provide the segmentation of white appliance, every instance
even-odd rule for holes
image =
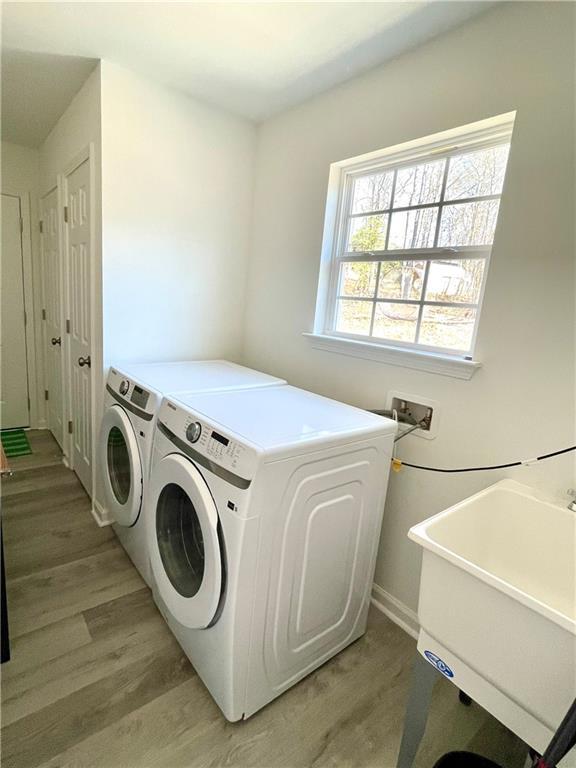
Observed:
[[[288,386],[261,389],[164,398],[158,415],[145,519],[152,571],[152,593],[167,622],[228,720],[246,718],[364,634],[396,423],[361,410]]]
[[[283,385],[283,380],[222,360],[157,363],[125,364],[109,370],[105,395],[104,412],[100,433],[98,456],[106,509],[112,518],[115,532],[135,565],[147,583],[150,584],[150,570],[142,518],[143,498],[147,487],[155,419],[163,395],[169,392],[187,392],[218,391],[236,388],[262,387]]]

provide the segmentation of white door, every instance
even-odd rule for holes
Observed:
[[[63,341],[64,337],[62,295],[62,281],[59,234],[57,189],[55,189],[41,200],[43,280],[44,284],[45,332],[44,336],[46,373],[47,424],[60,446],[64,449],[64,422],[63,375]]]
[[[216,506],[204,479],[191,461],[181,455],[169,454],[154,467],[150,482],[150,517],[147,521],[147,536],[150,561],[159,593],[172,616],[181,624],[190,628],[205,628],[212,622],[217,612],[222,595],[222,587],[224,582],[223,563],[218,532],[218,518]]]
[[[1,328],[1,425],[3,429],[29,426],[29,402],[25,316],[23,260],[21,236],[21,214],[19,197],[2,194],[1,211],[2,234],[1,239],[2,250],[1,269],[1,312],[0,316]]]
[[[92,387],[91,364],[91,269],[92,257],[90,209],[90,167],[87,159],[64,179],[65,202],[66,268],[68,299],[68,350],[70,393],[71,465],[89,494],[92,494],[92,436],[91,391]]]

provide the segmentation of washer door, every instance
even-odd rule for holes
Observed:
[[[135,524],[140,512],[142,501],[142,464],[136,436],[129,418],[121,406],[114,405],[105,410],[100,433],[100,463],[102,467],[107,506],[115,522],[124,526],[131,526]]]
[[[191,461],[179,454],[170,454],[162,459],[153,470],[150,483],[150,517],[148,521],[148,541],[152,569],[160,596],[175,619],[184,626],[191,628],[206,628],[212,621],[219,607],[223,582],[223,560],[218,533],[218,517],[215,504],[205,481]]]

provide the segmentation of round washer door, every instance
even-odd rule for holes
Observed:
[[[205,628],[211,623],[217,611],[221,598],[223,557],[220,547],[217,510],[207,485],[202,476],[190,460],[178,454],[171,454],[161,459],[153,470],[150,481],[150,516],[147,520],[150,561],[158,590],[171,615],[181,624],[190,628]]]
[[[102,467],[107,506],[115,522],[124,526],[131,526],[135,524],[140,512],[142,501],[142,464],[135,432],[127,415],[121,406],[114,405],[105,410],[100,433],[100,463]]]

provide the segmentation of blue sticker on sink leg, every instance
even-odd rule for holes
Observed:
[[[428,661],[434,666],[445,676],[449,678],[454,678],[454,673],[452,670],[442,659],[432,652],[427,649],[424,654]]]

